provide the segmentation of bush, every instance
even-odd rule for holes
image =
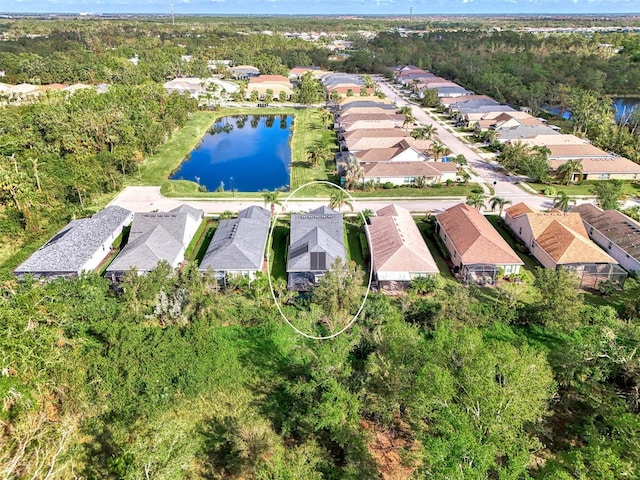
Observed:
[[[423,277],[419,277],[412,279],[409,287],[410,291],[421,294],[425,294],[434,292],[439,288],[440,284],[440,280],[438,275],[431,275]]]
[[[391,182],[386,182],[381,186],[385,189],[393,189],[395,187],[393,183]]]
[[[472,193],[483,194],[484,192],[482,188],[480,187],[473,187],[471,190]]]
[[[432,186],[430,187],[438,189],[439,188],[443,188],[443,184],[438,182],[436,182],[430,185]]]
[[[607,280],[603,281],[598,284],[598,290],[600,294],[607,297],[611,295],[615,292],[617,288],[615,284],[611,280],[607,279]]]

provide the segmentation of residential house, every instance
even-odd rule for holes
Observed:
[[[457,165],[449,162],[401,161],[390,161],[388,162],[381,162],[369,163],[362,165],[364,171],[364,175],[361,180],[362,183],[371,182],[378,184],[390,183],[394,185],[414,185],[417,179],[423,179],[426,184],[443,183],[449,180],[455,181],[457,177]]]
[[[325,70],[318,66],[301,66],[290,69],[289,74],[289,79],[294,80],[299,80],[305,73],[310,72],[316,79],[320,79],[327,74],[332,73]]]
[[[602,158],[584,158],[572,159],[578,161],[582,167],[582,171],[573,173],[571,181],[581,180],[607,180],[611,179],[630,180],[635,180],[640,179],[640,165],[626,158],[617,156]],[[554,157],[549,160],[551,167],[552,175],[560,176],[559,169],[570,160],[566,158],[559,159]]]
[[[199,266],[201,272],[212,271],[217,278],[225,281],[228,276],[242,276],[253,280],[257,273],[262,271],[265,259],[265,249],[269,232],[271,215],[269,211],[259,206],[251,206],[239,212],[237,218],[221,221],[218,226]]]
[[[264,100],[267,93],[270,89],[273,99],[277,99],[283,92],[287,100],[291,98],[293,94],[293,86],[287,77],[280,75],[259,75],[250,78],[246,93],[246,97],[249,99],[253,91],[257,91],[259,99]]]
[[[514,111],[510,112],[504,112],[495,117],[492,114],[488,117],[484,117],[477,121],[474,128],[478,131],[494,130],[499,131],[503,129],[522,126],[537,126],[545,124],[541,120],[523,111]]]
[[[507,105],[489,105],[473,108],[462,107],[458,109],[454,116],[457,121],[470,128],[475,127],[476,122],[485,118],[494,118],[505,112],[511,112],[515,111],[513,108]]]
[[[389,148],[395,145],[402,140],[411,138],[409,132],[400,128],[392,128],[388,129],[360,129],[342,133],[339,140],[340,150],[348,150],[353,152],[359,150],[364,150],[374,148]]]
[[[193,98],[197,98],[205,92],[204,81],[199,78],[191,77],[189,78],[176,78],[166,82],[162,85],[168,93],[176,92],[180,94],[187,94]]]
[[[51,278],[77,276],[84,272],[90,272],[96,269],[110,252],[114,241],[133,220],[133,212],[117,206],[109,206],[89,218],[85,218],[74,220],[69,223],[24,262],[14,270],[15,275],[22,277],[29,274],[39,278]]]
[[[174,268],[180,265],[184,258],[185,251],[203,219],[203,211],[186,205],[182,205],[168,212],[147,212],[135,214],[129,235],[128,243],[106,270],[105,276],[115,281],[123,277],[126,272],[135,269],[140,274],[144,274],[155,268],[160,262],[164,261]]]
[[[640,273],[640,223],[616,210],[603,210],[591,204],[583,204],[572,208],[572,213],[579,213],[590,239],[600,246],[626,270],[631,273]]]
[[[499,104],[495,100],[485,95],[477,95],[466,95],[458,97],[441,98],[440,103],[447,108],[454,108],[459,107],[470,102],[484,102],[483,105],[492,104]]]
[[[521,125],[498,129],[497,141],[501,143],[519,142],[527,144],[531,146],[540,145],[548,146],[547,144],[533,140],[539,136],[542,136],[547,139],[552,136],[560,136],[560,134],[548,126],[543,124],[541,125]]]
[[[327,207],[320,207],[305,214],[291,214],[290,239],[286,271],[288,275],[288,288],[292,290],[307,290],[317,283],[324,274],[339,257],[345,264],[347,259],[344,241],[344,235],[343,218],[341,214]]]
[[[468,205],[460,203],[436,215],[436,231],[450,255],[450,260],[454,267],[454,271],[465,284],[475,283],[480,284],[494,284],[500,275],[514,275],[519,273],[521,267],[524,263],[485,217],[476,209]]]
[[[407,138],[388,148],[376,148],[351,152],[340,152],[335,156],[339,163],[343,158],[346,163],[349,156],[355,156],[361,164],[376,162],[394,162],[429,161],[429,157],[424,151],[414,147],[408,140],[415,141],[411,138]]]
[[[239,80],[247,80],[260,74],[260,70],[254,66],[246,65],[238,65],[240,66],[235,66],[228,69],[231,74],[232,78]]]
[[[372,113],[370,114],[355,114],[338,117],[334,125],[335,130],[341,133],[363,129],[385,129],[402,128],[405,116],[401,114],[391,113],[382,113],[376,114]]]
[[[564,268],[576,274],[580,280],[580,286],[595,288],[601,281],[608,280],[623,282],[626,274],[619,266],[616,260],[599,248],[595,243],[590,240],[579,213],[564,213],[558,210],[553,210],[549,212],[536,212],[522,202],[505,210],[505,222],[511,230],[524,244],[535,258],[546,268],[553,269]]]
[[[372,264],[373,274],[379,288],[392,287],[407,287],[414,278],[438,274],[439,270],[411,214],[406,210],[396,205],[392,204],[377,211],[375,216],[369,218],[366,232],[372,258]]]
[[[458,85],[454,84],[448,84],[446,85],[437,85],[425,88],[436,90],[439,98],[456,98],[466,96],[474,93]]]

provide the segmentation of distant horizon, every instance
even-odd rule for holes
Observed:
[[[525,12],[501,13],[490,12],[480,13],[303,13],[244,13],[240,12],[232,13],[182,12],[172,12],[175,17],[203,16],[240,17],[299,17],[306,18],[321,17],[334,18],[351,17],[406,18],[410,16],[414,18],[445,17],[511,17],[515,16],[528,17],[622,17],[640,17],[640,10],[635,12],[566,13],[558,12],[543,12],[529,13]],[[145,16],[172,16],[171,12],[103,11],[27,11],[19,12],[0,12],[0,19],[15,16],[55,15],[74,16],[128,15]]]
[[[640,15],[638,0],[143,0],[36,0],[16,0],[4,5],[0,15],[78,15],[82,13],[97,15],[170,15],[172,7],[176,16],[202,15],[213,16],[328,16],[332,17],[355,16],[412,16],[417,18],[427,16],[503,16],[516,15],[549,16],[564,15],[571,16],[592,15],[599,16]]]

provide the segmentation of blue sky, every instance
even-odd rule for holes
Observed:
[[[3,0],[0,4],[0,13],[29,12],[45,13],[49,12],[72,13],[84,12],[107,13],[169,13],[172,2],[176,14],[302,14],[385,14],[408,15],[411,6],[415,15],[426,14],[443,14],[522,13],[526,14],[547,13],[585,13],[596,14],[619,13],[640,13],[640,0]]]

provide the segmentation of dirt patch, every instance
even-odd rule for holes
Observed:
[[[419,465],[418,456],[414,454],[419,450],[419,443],[413,438],[407,425],[401,419],[395,418],[393,427],[389,429],[362,419],[362,427],[371,433],[371,439],[368,443],[369,450],[375,461],[381,480],[406,480],[411,478]]]

